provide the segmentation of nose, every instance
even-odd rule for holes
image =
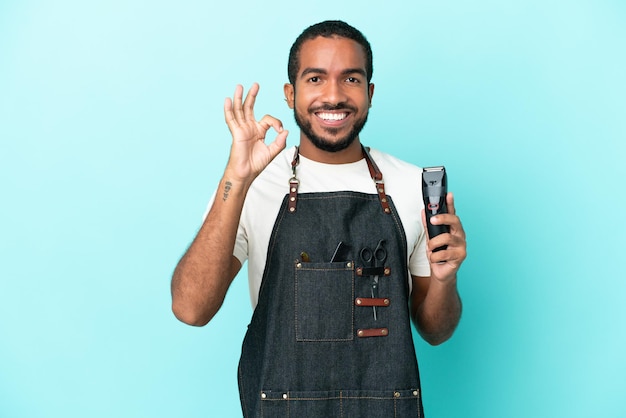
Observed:
[[[334,80],[329,80],[326,84],[325,88],[323,92],[323,101],[330,104],[334,106],[345,102],[347,98],[341,82]]]

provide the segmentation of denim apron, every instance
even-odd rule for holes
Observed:
[[[373,179],[373,194],[355,192],[297,193],[299,182],[296,175],[298,149],[292,164],[294,175],[290,181],[289,193],[285,196],[271,235],[258,303],[244,339],[238,374],[240,396],[244,417],[423,417],[419,376],[410,323],[407,257],[407,245],[403,227],[390,197],[385,195],[382,175],[364,147],[363,152]],[[377,247],[384,249],[385,261],[369,257]],[[345,244],[342,255],[333,261],[333,254],[341,241]]]

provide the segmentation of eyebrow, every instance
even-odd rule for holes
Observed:
[[[309,67],[303,70],[300,76],[300,78],[310,74],[328,74],[327,70],[320,68]],[[341,74],[343,76],[351,74],[358,74],[366,77],[367,75],[365,70],[361,68],[350,68],[342,71]]]

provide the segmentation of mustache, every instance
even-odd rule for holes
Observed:
[[[340,110],[350,111],[356,113],[357,109],[353,106],[341,103],[339,103],[335,105],[328,104],[324,104],[320,106],[313,108],[310,109],[310,112],[315,113],[315,112],[326,111],[342,111]]]

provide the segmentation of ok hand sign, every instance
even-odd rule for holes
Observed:
[[[230,156],[227,168],[231,176],[240,180],[250,182],[259,174],[286,145],[287,131],[283,129],[281,120],[267,114],[257,121],[254,115],[254,105],[260,86],[254,82],[242,104],[243,90],[242,85],[237,85],[233,99],[225,98],[224,109],[225,120],[232,135],[232,143]],[[275,139],[269,145],[265,144],[265,137],[271,126],[278,133]]]

